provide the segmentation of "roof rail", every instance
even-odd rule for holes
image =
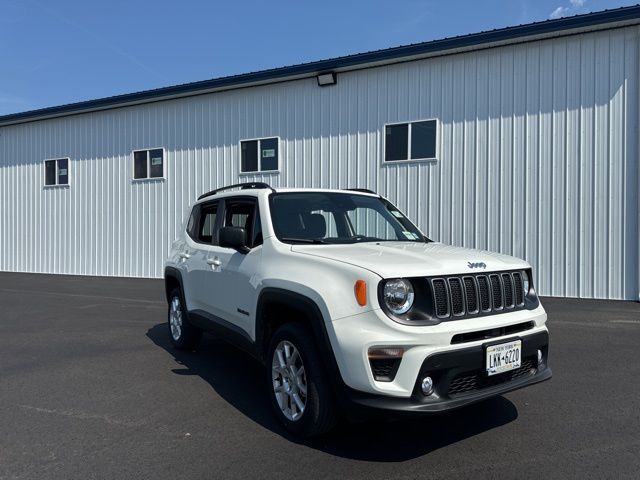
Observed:
[[[208,192],[199,196],[198,200],[214,195],[222,191],[229,190],[234,188],[247,189],[271,189],[274,193],[275,191],[269,184],[262,182],[249,182],[243,183],[235,184],[219,188]]]
[[[363,193],[367,193],[371,194],[378,195],[377,193],[369,189],[361,188],[349,188],[344,190],[358,192]]]

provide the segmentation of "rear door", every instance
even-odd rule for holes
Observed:
[[[219,317],[223,311],[217,306],[221,303],[218,299],[225,295],[224,284],[221,275],[221,265],[216,256],[219,226],[222,220],[221,211],[222,213],[221,202],[217,200],[201,204],[196,227],[193,234],[191,247],[185,262],[187,267],[187,278],[185,282],[185,287],[189,293],[188,309],[207,317],[214,316]]]

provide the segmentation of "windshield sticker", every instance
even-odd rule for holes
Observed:
[[[397,210],[391,210],[391,212],[395,217],[399,218],[403,218],[403,216],[401,212]]]
[[[408,231],[404,231],[402,232],[406,238],[410,240],[414,240],[417,239],[416,235],[413,233]]]

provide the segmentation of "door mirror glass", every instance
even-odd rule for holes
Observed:
[[[219,234],[219,242],[220,246],[235,249],[242,253],[246,253],[250,250],[247,246],[246,237],[246,229],[239,227],[221,227]]]

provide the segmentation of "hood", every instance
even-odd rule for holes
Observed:
[[[325,258],[365,268],[385,278],[428,276],[487,272],[504,270],[529,268],[527,262],[514,257],[487,251],[450,246],[439,243],[395,242],[390,242],[331,245],[292,245],[292,251],[303,254]],[[474,264],[485,264],[484,268]]]

